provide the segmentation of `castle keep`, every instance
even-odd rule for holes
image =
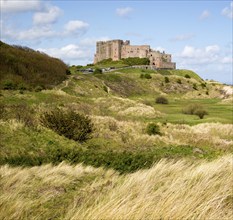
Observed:
[[[149,45],[130,45],[130,41],[129,40],[125,41],[121,40],[113,40],[109,41],[98,41],[96,44],[96,55],[95,53],[94,63],[96,63],[102,61],[102,60],[111,58],[114,61],[121,60],[119,59],[133,57],[145,58],[149,58],[150,62],[151,63],[149,64],[158,69],[175,69],[176,67],[176,63],[172,62],[171,61],[171,54],[165,54],[164,52],[162,53],[158,51],[152,50]]]

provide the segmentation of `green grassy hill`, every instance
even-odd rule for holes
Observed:
[[[43,88],[50,88],[62,82],[66,77],[66,72],[68,68],[61,60],[54,58],[50,57],[47,55],[31,49],[26,47],[16,46],[11,46],[4,43],[0,41],[0,89],[26,89],[35,88],[39,86]]]
[[[138,219],[142,218],[163,219],[175,218],[226,219],[233,217],[231,212],[233,196],[230,183],[231,169],[230,159],[233,153],[232,106],[232,96],[229,92],[232,88],[221,84],[204,81],[195,73],[189,70],[151,70],[129,67],[116,69],[100,74],[89,74],[78,71],[79,67],[70,67],[71,75],[51,89],[22,91],[18,86],[14,90],[0,89],[0,173],[1,177],[0,218],[7,219],[76,219],[80,218],[97,219]],[[92,132],[90,138],[83,141],[75,141],[71,131],[67,136],[67,130],[74,128],[77,113],[84,115],[91,120]],[[202,120],[197,114],[187,113],[193,105],[207,112]],[[48,127],[42,120],[46,114],[51,114],[50,122],[52,126]],[[161,96],[167,100],[166,104],[156,102]],[[61,115],[52,114],[56,108],[60,109]],[[85,131],[82,124],[77,129]],[[23,53],[35,53],[24,49]],[[173,204],[178,201],[175,210]],[[68,112],[72,112],[71,116],[67,117]]]

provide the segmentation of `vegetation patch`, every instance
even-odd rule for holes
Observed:
[[[68,138],[77,141],[85,141],[90,138],[93,128],[93,126],[90,119],[86,116],[84,116],[80,114],[70,110],[64,110],[66,111],[57,108],[44,113],[41,117],[41,121],[44,126],[56,132],[60,135],[63,135]]]

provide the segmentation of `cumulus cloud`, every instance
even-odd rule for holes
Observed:
[[[65,31],[64,33],[68,35],[72,34],[75,35],[80,35],[84,34],[87,30],[89,26],[89,24],[83,21],[79,20],[73,20],[69,21],[64,27]]]
[[[4,28],[4,30],[2,34],[2,36],[8,38],[16,40],[38,40],[44,38],[48,38],[53,37],[57,35],[58,34],[49,27],[45,26],[43,27],[33,27],[27,30],[18,31],[10,29]]]
[[[76,36],[80,36],[84,34],[86,32],[89,25],[85,22],[76,20],[77,21],[69,21],[62,30],[58,31],[53,30],[53,27],[50,22],[54,21],[54,17],[52,18],[51,16],[51,20],[46,21],[38,20],[39,23],[35,23],[37,24],[28,29],[24,30],[16,30],[18,29],[11,28],[6,25],[2,25],[2,37],[3,37],[15,40],[26,40],[35,41],[43,39],[54,38],[54,37],[58,38]],[[39,25],[40,24],[45,24],[43,25]]]
[[[195,35],[193,34],[185,34],[181,35],[178,35],[175,37],[170,40],[172,41],[176,41],[174,42],[179,41],[183,41],[192,39]]]
[[[188,45],[185,46],[180,53],[174,54],[173,59],[177,64],[177,68],[182,69],[190,69],[200,74],[203,78],[207,78],[209,79],[214,77],[216,80],[223,81],[229,83],[232,78],[232,65],[233,61],[231,52],[230,52],[223,47],[223,48],[216,44],[212,45],[208,45],[204,47],[196,47]]]
[[[200,20],[204,20],[208,18],[208,16],[209,18],[211,14],[208,10],[204,10],[201,14],[199,18]]]
[[[116,9],[116,13],[118,16],[126,18],[130,16],[128,15],[134,10],[130,7],[127,7],[123,8],[118,8]]]
[[[227,17],[232,19],[233,17],[233,2],[231,2],[229,7],[225,7],[222,11],[222,15],[226,16]]]
[[[41,7],[41,1],[39,0],[0,0],[1,6],[1,12],[4,13],[14,13],[30,11],[36,11],[40,9]]]
[[[84,64],[93,62],[93,50],[92,52],[91,48],[82,48],[82,46],[75,44],[69,44],[62,47],[56,48],[38,48],[37,50],[41,51],[53,57],[56,57],[63,60],[64,62],[69,63],[81,64],[82,65]]]
[[[180,55],[182,58],[189,59],[189,62],[194,63],[198,63],[203,64],[208,63],[215,62],[219,59],[220,55],[219,53],[220,51],[220,47],[217,45],[210,45],[203,48],[197,48],[190,46],[185,46],[183,50]]]
[[[42,12],[36,12],[33,16],[33,24],[36,25],[43,25],[55,23],[60,16],[62,15],[62,11],[59,7],[55,6],[49,6],[51,7],[47,7],[46,11]]]

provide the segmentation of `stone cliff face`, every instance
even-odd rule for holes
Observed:
[[[96,45],[96,52],[94,60],[94,63],[100,62],[102,60],[111,58],[111,59],[115,61],[124,58],[134,57],[145,58],[149,58],[150,62],[150,65],[152,65],[156,68],[161,69],[174,69],[176,68],[176,64],[172,62],[171,61],[171,54],[165,54],[164,52],[162,53],[158,51],[152,50],[149,45],[130,45],[130,41],[116,40],[112,40],[110,41],[98,41]]]

